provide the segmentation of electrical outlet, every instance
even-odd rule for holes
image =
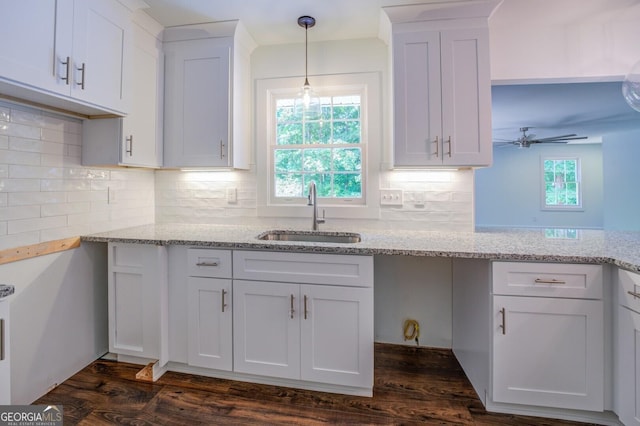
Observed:
[[[385,189],[380,189],[380,205],[393,206],[403,206],[403,190]]]

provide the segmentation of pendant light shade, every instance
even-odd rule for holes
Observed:
[[[306,120],[318,120],[321,116],[321,106],[320,99],[316,93],[312,89],[308,80],[308,29],[315,26],[316,20],[310,16],[300,16],[297,21],[299,26],[305,28],[305,78],[303,87],[297,95],[295,102],[295,111],[296,115],[301,116]]]
[[[635,110],[640,112],[640,61],[633,65],[633,66],[629,73],[625,77],[623,81],[622,88],[623,95],[626,102]]]

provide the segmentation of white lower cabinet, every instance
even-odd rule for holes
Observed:
[[[373,386],[373,257],[288,253],[235,251],[233,260],[234,274],[233,290],[234,318],[234,371],[250,374],[365,389],[370,392]],[[340,277],[346,285],[339,285]]]
[[[617,372],[616,376],[617,388],[617,413],[622,423],[627,426],[640,425],[640,275],[620,269],[619,273],[618,300],[617,313],[618,317],[617,340]]]
[[[0,301],[0,405],[9,405],[11,402],[11,385],[10,362],[9,355],[10,357],[9,342],[10,338],[9,334],[10,330],[9,325],[9,301]]]
[[[492,398],[494,402],[594,411],[604,411],[604,318],[602,296],[602,276],[601,267],[592,265],[493,262],[492,374]],[[588,299],[583,295],[597,296],[598,300]],[[516,294],[502,295],[498,292],[510,292]],[[560,294],[565,297],[553,297]]]
[[[160,361],[160,365],[164,365],[168,359],[168,289],[166,248],[162,246],[122,243],[109,243],[108,268],[109,349],[112,353]]]
[[[187,261],[187,269],[189,276],[187,280],[187,361],[189,365],[226,371],[231,371],[233,367],[232,307],[231,251],[225,250],[203,249],[193,248],[188,250]]]

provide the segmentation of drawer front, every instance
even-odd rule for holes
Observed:
[[[188,264],[187,268],[189,276],[200,277],[232,278],[232,256],[230,250],[205,249],[197,248],[189,248],[187,257]]]
[[[619,270],[618,275],[618,279],[620,284],[619,288],[618,297],[620,304],[640,313],[640,274],[639,274],[624,270]]]
[[[601,265],[579,264],[546,263],[510,262],[493,262],[492,268],[493,272],[493,294],[551,297],[598,299],[603,298],[603,270]]]
[[[234,251],[233,270],[233,279],[239,279],[282,282],[318,284],[365,287],[373,287],[373,256],[294,253],[250,251]]]

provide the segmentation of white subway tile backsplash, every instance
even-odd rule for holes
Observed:
[[[0,164],[13,165],[19,164],[24,165],[40,165],[40,154],[33,152],[26,152],[7,150],[0,150]]]
[[[128,170],[103,168],[89,168],[81,166],[81,147],[82,121],[41,110],[0,102],[0,249],[11,248],[40,242],[154,222],[155,217],[154,194],[154,172],[150,170]],[[108,187],[117,187],[123,198],[117,203],[108,204]],[[116,170],[116,180],[111,180],[111,174]]]
[[[14,234],[55,228],[66,227],[67,223],[67,219],[66,216],[53,216],[55,217],[25,219],[9,221],[8,226],[8,234]]]
[[[8,204],[12,206],[31,205],[38,205],[56,203],[64,203],[66,200],[66,194],[63,192],[17,192],[8,194]]]
[[[9,193],[13,192],[38,191],[40,188],[40,181],[37,179],[16,179],[6,178],[4,179],[0,179],[0,192],[5,192]]]
[[[40,206],[36,205],[31,206],[7,207],[0,207],[0,216],[3,220],[10,221],[19,219],[38,218],[41,216]]]

